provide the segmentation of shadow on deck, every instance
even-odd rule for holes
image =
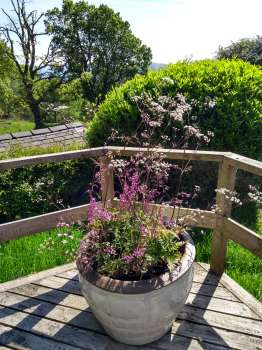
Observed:
[[[246,292],[228,277],[223,275],[220,280],[208,271],[208,265],[196,263],[192,288],[186,303],[170,331],[158,341],[144,346],[129,346],[118,343],[108,337],[93,315],[80,291],[77,274],[73,264],[69,266],[67,271],[61,272],[61,268],[53,269],[54,275],[41,279],[30,279],[27,284],[22,283],[14,288],[7,288],[0,295],[0,349],[67,350],[79,349],[104,350],[143,349],[147,350],[192,349],[241,349],[245,350],[262,349],[262,329],[261,304]],[[12,282],[5,285],[12,287]]]

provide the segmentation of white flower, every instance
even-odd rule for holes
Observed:
[[[169,77],[164,77],[160,80],[167,85],[173,85],[174,83],[173,79],[172,79]]]

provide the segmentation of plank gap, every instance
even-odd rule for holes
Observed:
[[[230,315],[236,317],[240,318],[241,319],[243,318],[244,319],[252,320],[256,321],[261,322],[262,325],[262,320],[257,318],[242,316],[244,315],[239,315],[225,312],[209,308],[210,309],[204,308],[203,308],[200,306],[196,306],[192,304],[184,304],[190,307],[197,308],[202,310],[216,312],[220,314]]]
[[[212,296],[205,294],[197,292],[194,292],[190,291],[190,295],[191,294],[207,297],[212,297],[212,299],[226,300],[229,301],[234,302],[240,304],[244,304],[240,301],[231,299],[227,299],[225,298],[212,295]]]
[[[43,298],[41,298],[41,295],[37,296],[30,296],[23,294],[17,292],[9,291],[9,293],[20,296],[26,297],[31,299],[45,302],[49,303],[53,305],[60,305],[64,307],[78,311],[92,313],[91,311],[78,308],[77,308],[73,306],[62,304],[58,304],[55,302],[50,301]],[[66,292],[62,291],[60,292],[64,292],[65,294],[69,294]]]
[[[262,339],[262,336],[241,331],[216,325],[215,327],[207,322],[199,322],[191,320],[186,318],[182,318],[178,316],[176,319],[177,320],[184,322],[192,323],[197,325],[209,327],[213,330],[217,329],[221,329],[226,331],[228,332],[241,334],[258,338],[258,339]],[[174,334],[176,334],[175,332]]]

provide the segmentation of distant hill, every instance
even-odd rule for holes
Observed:
[[[167,64],[159,63],[154,63],[154,62],[150,65],[149,69],[152,70],[158,70],[162,68],[164,68],[168,65]]]

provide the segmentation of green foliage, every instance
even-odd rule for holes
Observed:
[[[257,65],[262,66],[262,36],[259,35],[254,38],[247,38],[241,39],[236,42],[232,42],[229,46],[225,47],[219,47],[217,55],[217,58],[222,59],[241,59],[250,63]]]
[[[12,61],[9,56],[9,50],[4,41],[0,39],[0,78],[1,94],[0,98],[2,99],[9,96],[7,95],[11,94],[7,92],[11,87],[11,79],[14,75],[16,71],[16,69],[15,65]]]
[[[93,165],[90,160],[78,160],[76,161],[67,161],[59,163],[52,163],[23,168],[0,171],[0,222],[4,222],[27,217],[61,209],[87,202],[86,188],[92,177]],[[46,149],[41,148],[24,150],[25,149],[13,149],[6,153],[1,154],[2,159],[47,153],[63,151],[79,148],[79,145],[74,145],[69,148],[65,148],[57,146]]]
[[[5,38],[6,43],[8,47],[8,56],[17,69],[17,73],[19,77],[23,91],[24,100],[34,117],[36,128],[43,128],[43,117],[41,111],[40,104],[50,93],[49,89],[53,92],[62,79],[62,75],[57,73],[57,66],[61,66],[61,61],[57,50],[52,50],[51,45],[48,46],[45,53],[39,55],[39,36],[48,35],[41,27],[41,21],[44,14],[38,14],[36,10],[28,10],[26,0],[11,1],[11,14],[3,10],[7,20],[7,24],[0,27],[0,35]]]
[[[65,117],[85,121],[88,119],[91,119],[93,113],[91,112],[93,107],[91,102],[84,98],[85,93],[84,92],[84,86],[89,82],[91,78],[91,74],[87,72],[83,72],[79,77],[67,82],[60,85],[57,91],[57,95],[56,100],[68,107],[67,111],[64,114]]]
[[[151,260],[156,262],[161,261],[167,261],[170,271],[174,262],[178,261],[181,255],[180,250],[181,246],[181,242],[177,238],[173,231],[169,229],[162,229],[158,237],[153,237],[149,240],[148,249],[148,255],[150,256]]]
[[[174,96],[181,91],[188,101],[197,100],[197,109],[193,111],[197,118],[196,123],[203,132],[210,130],[214,132],[215,136],[209,144],[209,148],[213,150],[230,151],[261,159],[262,139],[262,93],[261,89],[262,79],[262,71],[256,67],[242,61],[212,60],[206,60],[192,63],[182,62],[168,66],[168,68],[156,72],[152,71],[145,76],[138,76],[110,92],[105,100],[100,106],[94,118],[89,125],[87,136],[89,146],[101,146],[106,142],[113,128],[124,134],[133,134],[141,120],[137,107],[132,98],[146,93],[156,97],[162,95]],[[215,101],[215,106],[207,111],[206,104],[208,99]]]
[[[66,63],[66,67],[69,79],[78,78],[83,72],[87,72],[91,73],[91,79],[83,81],[81,81],[86,98],[92,102],[98,102],[102,100],[111,87],[133,77],[136,73],[146,73],[151,60],[151,50],[141,43],[141,41],[132,34],[129,23],[122,20],[119,14],[115,12],[105,4],[98,7],[91,5],[84,1],[74,2],[71,0],[63,0],[62,10],[55,8],[47,12],[46,21],[46,27],[48,31],[52,36],[52,41],[53,47],[61,53]]]
[[[9,117],[19,112],[22,114],[26,112],[26,104],[25,104],[23,91],[21,87],[21,81],[18,72],[14,63],[9,56],[9,50],[4,42],[0,38],[0,92],[1,90],[0,99],[0,119]]]

